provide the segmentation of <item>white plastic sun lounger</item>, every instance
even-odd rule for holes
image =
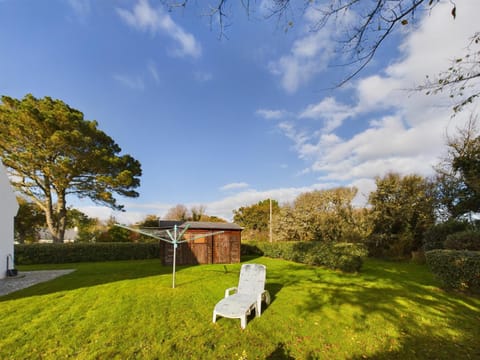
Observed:
[[[254,308],[257,317],[261,316],[261,305],[263,301],[268,305],[270,302],[270,295],[268,291],[264,289],[266,276],[266,266],[259,264],[243,264],[241,268],[239,282],[238,286],[226,289],[224,298],[216,304],[213,313],[213,320],[214,324],[218,315],[226,318],[240,318],[242,330],[246,327],[246,319]],[[231,294],[232,291],[236,293]]]

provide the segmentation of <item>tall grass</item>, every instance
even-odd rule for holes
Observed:
[[[420,265],[367,260],[361,274],[345,274],[290,262],[260,257],[250,261],[267,265],[267,288],[272,296],[272,301],[260,318],[251,317],[245,330],[241,330],[239,320],[221,319],[214,325],[211,320],[213,307],[223,296],[224,289],[237,284],[240,265],[207,265],[178,268],[175,290],[171,288],[171,269],[154,260],[122,262],[88,263],[34,267],[40,269],[76,268],[73,273],[0,298],[0,359],[7,359],[223,359],[417,359],[430,358],[435,359],[480,358],[480,298],[442,292],[427,269]],[[30,271],[33,267],[24,267],[20,269]]]

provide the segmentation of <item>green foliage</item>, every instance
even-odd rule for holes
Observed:
[[[160,218],[156,215],[147,215],[142,221],[136,224],[137,226],[141,228],[150,227],[158,227],[159,225]]]
[[[342,243],[330,244],[310,241],[308,242],[276,242],[272,243],[266,242],[261,242],[242,244],[242,253],[259,254],[273,258],[279,258],[296,262],[319,266],[323,266],[330,269],[339,270],[346,272],[359,272],[363,263],[363,258],[367,256],[367,251],[363,246],[359,244]]]
[[[463,129],[457,129],[458,133],[448,141],[448,156],[444,160],[437,168],[437,198],[442,210],[450,216],[454,218],[460,218],[470,213],[480,211],[480,134],[478,126],[478,118],[472,115],[470,119]]]
[[[276,241],[322,241],[327,243],[346,242],[358,242],[362,240],[368,232],[368,227],[364,221],[364,212],[355,210],[352,205],[352,201],[357,193],[357,188],[350,188],[343,187],[327,190],[321,190],[304,193],[298,196],[292,205],[283,206],[280,210],[279,214],[275,217],[274,228]]]
[[[437,249],[443,249],[445,240],[446,240],[448,235],[458,232],[466,230],[469,226],[467,222],[463,221],[451,220],[443,223],[436,224],[426,231],[424,237],[423,245],[423,249],[426,251]]]
[[[38,264],[69,263],[106,261],[119,260],[131,260],[160,258],[160,247],[158,243],[71,243],[69,244],[39,244],[15,245],[15,261],[17,265]]]
[[[98,238],[97,241],[100,242],[131,242],[131,237],[133,233],[125,228],[121,228],[117,226],[111,226],[107,231],[102,233]]]
[[[480,231],[467,230],[467,231],[458,232],[453,234],[448,235],[444,243],[444,248],[454,250],[461,250],[480,251]]]
[[[17,201],[19,205],[19,209],[14,219],[15,239],[18,243],[32,242],[36,242],[36,237],[39,229],[45,225],[45,218],[44,214],[40,208],[34,203],[26,201],[23,197],[17,197]]]
[[[15,188],[39,206],[45,214],[47,225],[55,241],[62,242],[67,222],[67,208],[66,201],[67,195],[74,195],[83,198],[88,198],[97,203],[117,209],[122,209],[112,194],[130,197],[138,197],[136,189],[140,184],[141,166],[139,162],[129,155],[118,156],[122,149],[106,134],[97,128],[97,122],[84,120],[82,113],[70,107],[61,100],[54,100],[49,97],[38,99],[29,93],[21,101],[4,95],[0,107],[0,155],[11,176],[12,183]]]
[[[96,218],[91,218],[82,212],[77,209],[73,208],[67,208],[67,228],[77,228],[78,232],[75,241],[78,242],[92,242],[96,241],[99,237],[102,231],[101,230],[100,220]]]
[[[463,290],[480,293],[480,252],[453,250],[434,250],[426,252],[426,261],[431,270],[442,282],[445,287],[449,289]]]
[[[269,229],[270,213],[270,199],[266,199],[250,206],[241,207],[238,209],[233,211],[234,215],[233,219],[235,223],[241,226],[246,230],[250,230],[254,232],[263,233],[267,233]],[[279,210],[279,206],[277,200],[272,200],[272,215],[277,214]]]
[[[398,174],[390,173],[382,178],[378,177],[376,181],[377,189],[370,194],[369,201],[372,206],[371,216],[373,231],[368,241],[369,251],[372,256],[383,256],[397,258],[409,256],[412,251],[419,250],[422,246],[424,234],[435,222],[434,210],[433,183],[417,175],[413,175],[402,177]]]

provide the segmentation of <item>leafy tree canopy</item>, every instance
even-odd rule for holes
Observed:
[[[81,112],[72,108],[60,100],[55,100],[48,97],[39,99],[30,94],[20,100],[2,95],[0,107],[0,155],[10,174],[12,183],[16,189],[34,202],[44,211],[48,227],[55,241],[62,242],[67,221],[66,197],[71,194],[81,198],[88,198],[97,203],[117,209],[123,208],[114,197],[114,193],[128,197],[137,197],[136,188],[140,185],[141,167],[140,163],[129,155],[118,155],[122,149],[106,134],[97,128],[98,122],[85,120]]]
[[[274,226],[276,239],[282,241],[294,240],[305,241],[320,241],[332,243],[357,240],[361,230],[353,207],[352,202],[358,191],[356,187],[340,187],[326,190],[317,190],[300,194],[291,205],[284,206],[277,217]]]
[[[19,205],[19,209],[14,219],[15,239],[18,243],[33,242],[36,240],[37,234],[41,227],[45,227],[45,217],[42,211],[35,203],[27,201],[24,197],[18,196],[17,201]]]
[[[373,233],[370,240],[370,248],[372,255],[400,257],[411,254],[410,252],[421,248],[424,234],[434,223],[435,219],[434,186],[433,182],[418,175],[401,176],[395,173],[390,173],[382,177],[376,177],[377,190],[370,194],[369,201],[372,207]]]
[[[252,205],[244,207],[240,207],[239,209],[233,211],[234,215],[233,221],[247,230],[262,231],[266,231],[269,229],[270,209],[270,200],[266,199]],[[278,201],[272,199],[272,213],[278,213],[279,209]]]
[[[469,121],[463,129],[459,129],[456,135],[448,140],[448,155],[440,165],[436,168],[437,174],[437,199],[440,205],[440,209],[445,213],[444,218],[448,219],[449,217],[458,218],[470,213],[480,212],[480,132],[478,128],[478,119],[472,115]]]

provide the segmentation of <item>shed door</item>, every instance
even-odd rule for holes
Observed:
[[[207,244],[205,243],[197,243],[195,242],[191,244],[191,246],[192,252],[195,258],[195,262],[193,263],[204,264],[208,264],[208,251]]]
[[[230,245],[229,236],[226,234],[221,234],[214,236],[213,245],[213,263],[231,263],[230,254]]]

